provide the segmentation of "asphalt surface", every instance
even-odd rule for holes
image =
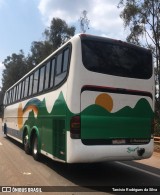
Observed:
[[[40,188],[44,186],[51,186],[48,188],[46,187],[45,190],[52,191],[46,195],[53,194],[69,194],[73,195],[80,194],[120,194],[116,191],[118,187],[122,190],[128,188],[132,190],[139,189],[146,190],[154,192],[160,184],[160,154],[156,153],[149,159],[138,161],[109,162],[92,164],[82,164],[68,165],[61,163],[55,162],[43,156],[40,162],[35,161],[32,156],[26,155],[23,149],[22,145],[11,139],[4,136],[0,129],[0,184],[1,188],[7,186],[20,186],[21,190],[26,190],[25,188],[26,186],[31,187],[31,186],[35,187],[39,186]],[[114,188],[115,192],[109,192],[112,187]],[[16,194],[22,194],[20,193],[13,193]],[[43,194],[41,193],[35,193],[38,194]]]

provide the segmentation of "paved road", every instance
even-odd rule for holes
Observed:
[[[103,192],[105,188],[100,186],[132,186],[130,187],[139,186],[143,186],[144,189],[147,186],[160,186],[160,156],[157,152],[151,158],[147,160],[128,162],[111,162],[92,164],[88,164],[68,166],[67,165],[55,162],[45,157],[39,162],[35,161],[30,155],[26,155],[21,145],[11,139],[5,137],[0,130],[0,186],[60,186],[64,186],[64,191],[68,188],[65,186],[89,186],[91,187],[79,188],[75,188],[79,191],[84,190],[91,192],[76,192],[58,193],[61,194],[71,194],[69,195],[81,194],[107,194]],[[59,188],[58,190],[63,190],[63,188]],[[54,193],[46,193],[49,195]],[[93,193],[92,190],[96,191]],[[111,194],[116,194],[116,192]]]

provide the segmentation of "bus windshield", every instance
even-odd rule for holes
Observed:
[[[112,75],[117,76],[133,78],[142,79],[149,79],[152,75],[152,56],[150,51],[130,44],[124,43],[120,41],[115,41],[108,39],[102,38],[104,39],[96,39],[94,38],[93,40],[81,37],[82,43],[82,60],[85,67],[89,70],[95,72]]]

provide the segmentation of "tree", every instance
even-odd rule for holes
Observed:
[[[74,36],[75,32],[75,27],[73,26],[69,27],[67,23],[63,20],[59,18],[53,18],[53,21],[52,19],[51,24],[49,28],[47,29],[45,29],[44,34],[46,36],[46,40],[47,40],[52,44],[53,50],[53,51],[60,47],[63,44],[67,41],[73,36]]]
[[[33,67],[36,65],[37,65],[49,55],[53,52],[53,48],[52,45],[49,41],[35,41],[33,42],[32,43],[31,48],[31,52],[28,56],[27,61],[27,63]]]
[[[64,43],[75,34],[75,27],[71,26],[71,27],[68,26],[65,21],[60,19],[61,18],[53,18],[53,19],[49,28],[45,30],[44,35],[45,33],[45,40],[43,41],[36,41],[32,42],[30,52],[26,58],[22,50],[20,50],[19,54],[14,53],[6,58],[3,63],[5,67],[3,71],[2,78],[2,91],[3,93],[12,85],[20,79],[24,75],[35,66],[37,65],[49,55],[56,49]]]
[[[123,6],[123,9],[120,15],[124,22],[124,27],[129,27],[130,31],[130,33],[127,38],[127,41],[134,43],[138,45],[142,45],[147,47],[151,49],[153,53],[153,56],[155,60],[156,72],[155,70],[156,76],[156,83],[158,87],[159,88],[157,92],[158,96],[155,106],[155,135],[160,135],[160,1],[158,0],[120,0],[119,5],[119,7]],[[141,37],[145,38],[146,39],[143,43]]]
[[[26,62],[26,59],[22,50],[20,50],[19,54],[15,54],[14,52],[11,56],[9,56],[4,60],[3,65],[4,63],[5,69],[3,70],[2,79],[2,90],[3,92],[7,90],[7,89],[21,78],[28,70],[29,69]]]
[[[45,30],[43,34],[45,36],[45,40],[43,41],[36,41],[32,42],[31,48],[31,52],[28,56],[27,62],[33,66],[37,65],[49,55],[59,47],[63,44],[74,35],[75,31],[75,27],[71,26],[71,27],[68,26],[65,21],[59,18],[53,18],[52,22],[51,20],[51,26],[46,29]]]
[[[81,14],[81,16],[79,20],[80,24],[81,31],[82,33],[86,33],[86,30],[90,28],[89,27],[90,20],[88,20],[87,16],[87,12],[88,11],[84,10],[83,11]]]
[[[158,85],[160,85],[160,1],[158,0],[120,0],[118,7],[123,7],[123,9],[120,15],[124,22],[124,27],[129,27],[130,31],[130,33],[127,38],[127,41],[131,42],[138,45],[142,45],[147,47],[151,49],[153,53],[153,56],[155,60],[156,70],[156,80]],[[157,92],[159,93],[158,97],[160,98],[160,90]],[[146,40],[145,41],[141,39],[142,37]]]
[[[0,91],[0,115],[1,119],[3,115],[3,99],[4,95],[3,91]]]

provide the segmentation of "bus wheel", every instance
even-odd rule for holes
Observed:
[[[24,150],[26,154],[30,154],[31,151],[30,150],[28,138],[28,134],[25,134],[24,139],[24,143],[23,141],[24,145]]]
[[[40,153],[38,151],[38,139],[36,135],[34,135],[33,140],[32,149],[32,153],[33,157],[37,162],[40,158]]]

